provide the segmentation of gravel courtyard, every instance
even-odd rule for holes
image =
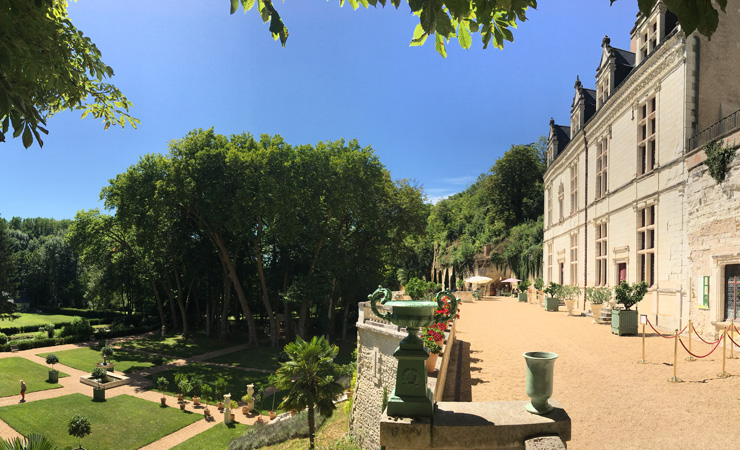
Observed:
[[[733,376],[723,379],[716,376],[722,370],[722,344],[708,357],[692,362],[685,361],[686,352],[679,343],[677,371],[682,383],[668,383],[673,374],[673,340],[662,338],[647,328],[646,351],[647,364],[638,364],[641,354],[641,336],[613,336],[608,325],[593,324],[591,317],[569,317],[563,306],[560,312],[546,312],[538,305],[517,302],[515,298],[488,298],[481,301],[463,304],[456,337],[461,343],[462,373],[458,396],[463,401],[525,400],[525,365],[522,353],[526,351],[551,351],[560,355],[555,364],[554,398],[560,402],[572,419],[572,439],[568,444],[569,449],[737,449],[740,434],[740,359],[727,360],[726,370]],[[454,358],[451,363],[445,398],[452,400],[455,368]],[[692,350],[696,354],[705,355],[713,346],[702,343],[694,336]],[[688,345],[685,333],[682,341]]]

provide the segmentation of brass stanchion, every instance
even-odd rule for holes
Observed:
[[[677,376],[677,358],[678,338],[679,340],[678,333],[678,329],[675,329],[674,340],[674,373],[673,377],[668,380],[670,382],[675,382],[673,383],[682,382]]]
[[[722,372],[718,373],[717,377],[722,378],[726,378],[730,376],[730,374],[725,371],[726,355],[726,345],[727,341],[726,337],[727,333],[727,329],[724,330],[723,339],[723,351],[722,368]]]
[[[692,328],[692,322],[693,321],[689,320],[688,325],[688,348],[691,353],[692,347],[691,341],[692,342],[691,338]],[[688,354],[690,355],[684,359],[687,361],[693,361],[697,360],[690,353]]]
[[[733,342],[734,338],[734,327],[735,329],[734,323],[734,319],[731,320],[730,329],[730,336],[731,340],[730,347],[731,350],[728,359],[738,359],[738,357],[734,355],[734,346],[735,346]]]
[[[638,362],[638,364],[646,364],[647,362],[646,358],[645,357],[645,325],[643,322],[642,327],[642,357]]]

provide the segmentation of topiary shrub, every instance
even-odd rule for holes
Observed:
[[[70,324],[63,327],[60,334],[62,337],[69,336],[82,336],[86,337],[92,335],[94,331],[88,320],[80,317],[75,317]]]
[[[97,380],[101,383],[105,383],[108,382],[108,374],[107,370],[101,367],[96,367],[96,368],[92,370],[91,375],[92,378]]]
[[[614,288],[616,302],[623,304],[626,310],[630,310],[631,307],[642,300],[647,292],[648,287],[644,281],[637,284],[633,284],[630,286],[626,281],[622,281],[619,285]]]
[[[0,333],[0,345],[4,345],[8,343],[8,337],[6,334],[2,333]]]
[[[408,282],[406,286],[406,294],[410,296],[413,300],[421,299],[426,294],[428,286],[424,280],[417,278],[411,278]]]
[[[57,355],[55,353],[51,353],[46,356],[46,364],[50,365],[53,371],[54,370],[54,364],[59,363],[59,359]]]
[[[537,277],[535,280],[534,285],[535,289],[539,290],[537,291],[542,291],[544,285],[544,281],[541,277]]]

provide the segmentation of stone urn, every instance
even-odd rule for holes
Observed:
[[[602,304],[593,304],[593,302],[590,306],[592,311],[593,317],[593,323],[599,323],[599,318],[601,314],[602,306]]]
[[[373,313],[379,317],[407,330],[408,335],[402,340],[393,355],[398,361],[398,365],[395,386],[388,400],[386,412],[388,416],[405,417],[432,417],[434,413],[434,405],[431,391],[427,386],[427,372],[425,362],[430,354],[418,334],[420,328],[433,325],[435,310],[445,307],[445,299],[450,299],[448,306],[452,306],[451,317],[456,317],[458,301],[453,294],[447,291],[440,291],[435,297],[435,301],[403,300],[393,300],[391,290],[379,286],[369,297]],[[378,303],[392,308],[390,312],[380,312],[377,307]]]
[[[576,301],[577,300],[565,300],[565,303],[568,313],[569,316],[573,316],[573,311]]]
[[[526,364],[526,394],[531,399],[530,403],[526,406],[527,411],[531,413],[540,415],[549,413],[553,408],[547,401],[552,395],[553,390],[554,368],[555,361],[558,357],[556,353],[535,351],[533,352],[526,352],[523,354]]]

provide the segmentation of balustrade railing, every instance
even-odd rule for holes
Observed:
[[[698,133],[696,136],[689,138],[687,142],[686,151],[691,151],[705,144],[710,141],[737,129],[740,128],[740,109]]]

